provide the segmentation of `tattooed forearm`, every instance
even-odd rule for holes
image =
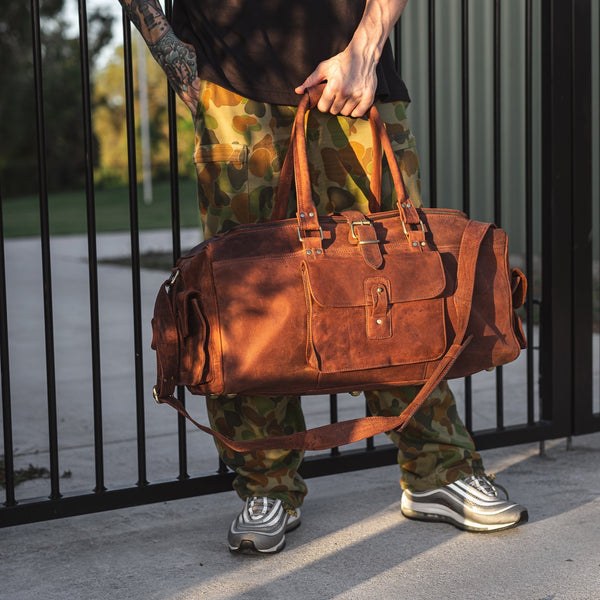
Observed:
[[[198,78],[196,55],[193,47],[187,45],[182,42],[170,31],[155,43],[148,46],[155,59],[163,69],[175,91],[179,94],[188,93]]]
[[[133,24],[140,32],[148,44],[156,42],[161,37],[165,35],[170,30],[170,26],[158,1],[159,0],[119,0]]]
[[[169,83],[175,91],[195,114],[200,82],[198,75],[196,53],[194,47],[184,43],[176,37],[162,10],[158,0],[119,0],[133,24],[139,30],[147,44],[154,58],[166,73]]]

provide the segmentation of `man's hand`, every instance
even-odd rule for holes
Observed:
[[[139,30],[154,58],[163,69],[171,86],[189,108],[195,118],[200,84],[198,74],[196,53],[193,46],[184,43],[176,37],[165,16],[158,0],[119,0],[133,24]]]
[[[327,82],[320,100],[317,106],[320,111],[354,117],[363,116],[373,103],[377,85],[376,69],[385,43],[394,25],[400,16],[408,0],[367,0],[362,18],[349,44],[344,51],[320,63],[301,85],[294,90],[300,95],[308,88],[325,81]]]
[[[300,94],[304,93],[305,89],[316,85],[324,81],[327,82],[317,106],[320,111],[347,116],[359,117],[365,114],[372,104],[377,86],[376,63],[363,52],[350,44],[343,52],[319,64],[315,70],[295,91]]]

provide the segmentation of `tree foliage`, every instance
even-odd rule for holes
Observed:
[[[112,58],[104,68],[97,73],[94,82],[94,131],[99,143],[99,153],[96,174],[96,181],[101,184],[124,183],[128,178],[127,163],[126,100],[124,82],[124,59],[123,48],[119,47]],[[153,179],[160,180],[168,178],[170,170],[167,92],[167,82],[164,72],[146,51],[146,62],[149,114],[149,124]],[[193,125],[189,111],[182,101],[177,100],[176,105],[178,140],[178,162],[180,175],[192,177],[194,169],[192,159],[194,140]],[[134,84],[134,110],[136,117],[136,134],[140,129],[139,91],[137,54],[137,44],[142,42],[136,33],[133,39],[132,65]],[[137,164],[141,166],[141,147],[138,139],[136,146],[137,154]],[[139,180],[142,176],[141,167],[137,172]]]
[[[85,179],[85,157],[82,109],[81,74],[79,39],[68,35],[69,28],[64,16],[64,0],[40,0],[41,29],[41,59],[45,125],[48,190],[61,190],[82,187]],[[26,0],[4,0],[0,18],[0,107],[0,181],[4,196],[15,196],[34,192],[38,189],[37,174],[38,170],[34,73],[31,5]],[[89,59],[91,70],[100,49],[111,39],[112,17],[93,10],[88,16]]]

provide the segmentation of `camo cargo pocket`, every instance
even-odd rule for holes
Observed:
[[[248,200],[249,196],[248,181],[248,146],[236,143],[231,144],[211,144],[198,146],[194,154],[194,158],[198,179],[199,207],[207,230],[205,234],[207,238],[216,233],[230,229],[237,224],[249,222],[249,213]]]

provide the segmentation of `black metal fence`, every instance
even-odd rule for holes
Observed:
[[[598,168],[597,86],[600,15],[590,0],[518,0],[512,3],[522,16],[520,65],[523,75],[519,88],[518,115],[507,111],[504,71],[503,16],[500,0],[440,2],[430,0],[419,7],[425,14],[427,104],[419,139],[424,140],[423,168],[430,205],[460,205],[468,214],[486,214],[523,240],[523,251],[514,255],[532,283],[523,315],[530,347],[517,362],[490,374],[477,375],[453,386],[466,423],[481,449],[587,433],[600,430],[600,411],[594,382],[600,363],[593,346],[597,335],[598,267],[593,237],[598,230],[598,190],[592,172]],[[56,333],[61,331],[54,314],[63,289],[53,289],[53,242],[49,228],[44,98],[39,0],[31,0],[31,11],[39,177],[41,283],[45,389],[41,400],[47,417],[37,411],[21,410],[23,369],[16,368],[13,357],[23,356],[11,327],[11,302],[19,303],[19,291],[6,283],[15,266],[14,240],[4,240],[3,210],[0,214],[0,359],[4,456],[4,500],[0,512],[0,525],[4,526],[229,490],[232,478],[209,447],[202,447],[209,456],[200,474],[190,475],[190,446],[198,444],[179,416],[172,432],[147,431],[147,410],[152,397],[148,375],[148,310],[142,278],[138,202],[131,28],[123,19],[124,71],[128,142],[130,229],[130,290],[121,298],[130,314],[127,330],[103,327],[102,298],[118,275],[99,276],[93,153],[91,89],[88,55],[86,0],[79,0],[80,57],[85,148],[72,150],[86,155],[87,268],[87,318],[90,388],[76,400],[87,442],[67,449],[61,436],[61,398],[65,391],[57,376]],[[490,150],[485,176],[493,184],[485,202],[476,187],[481,168],[478,161],[483,150],[475,140],[472,125],[474,112],[481,110],[474,56],[482,49],[474,48],[475,10],[486,4],[491,37],[484,40],[492,55],[491,97],[491,139],[484,140]],[[455,156],[449,158],[443,149],[447,120],[440,119],[440,45],[446,20],[437,16],[450,5],[458,24],[457,111],[460,135],[453,139]],[[366,443],[311,456],[303,464],[303,476],[310,477],[394,463],[396,450],[388,443],[370,439]],[[16,483],[15,427],[26,438],[29,427],[41,439],[39,422],[44,421],[47,435],[48,492],[21,498]],[[127,483],[106,474],[105,460],[111,441],[106,439],[116,406],[117,418],[131,421],[133,455],[117,451],[118,460],[138,464]],[[174,261],[182,249],[174,95],[169,93],[171,168],[171,250]],[[517,116],[525,125],[510,133],[521,149],[524,162],[521,194],[512,195],[513,175],[504,165],[506,133]],[[116,404],[113,364],[106,373],[104,347],[124,346],[130,357],[125,368],[124,402]],[[82,460],[94,479],[61,479],[61,456],[68,450],[84,455],[83,445],[92,449]],[[394,38],[398,66],[404,74],[416,56],[411,53],[411,33],[399,25]],[[356,399],[330,397],[328,418],[333,422],[350,410],[365,411]],[[459,160],[459,185],[448,188],[445,166],[449,159]],[[160,456],[170,477],[149,478],[148,467]],[[517,215],[515,232],[504,220],[505,212]],[[161,439],[151,445],[154,455],[148,455],[149,440]],[[117,340],[107,338],[104,328],[113,332]],[[306,404],[322,403],[323,399],[306,399]],[[321,408],[314,408],[314,418],[319,421]]]

